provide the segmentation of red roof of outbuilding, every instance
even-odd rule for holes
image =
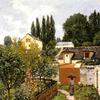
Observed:
[[[64,64],[59,66],[61,67],[59,68],[76,68],[74,66],[76,65],[72,64]]]

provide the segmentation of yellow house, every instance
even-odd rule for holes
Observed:
[[[34,43],[32,44],[36,43],[37,44],[39,49],[42,50],[42,45],[43,47],[42,42],[43,41],[41,41],[37,38],[28,33],[21,39],[21,42],[25,47],[27,50],[31,48],[31,44]]]

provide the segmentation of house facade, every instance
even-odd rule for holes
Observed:
[[[30,49],[32,44],[36,44],[41,51],[42,49],[42,45],[43,47],[42,42],[43,41],[41,41],[37,38],[28,33],[21,39],[22,46],[23,45],[28,51]]]

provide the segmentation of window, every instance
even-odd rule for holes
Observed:
[[[31,39],[30,38],[26,38],[26,42],[31,42]]]
[[[29,46],[30,48],[30,43]]]
[[[67,54],[65,54],[64,62],[66,63],[70,63],[70,56]]]
[[[85,52],[85,56],[84,54],[85,58],[89,58],[89,52]]]

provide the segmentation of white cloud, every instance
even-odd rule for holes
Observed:
[[[88,15],[95,9],[98,11],[100,11],[100,0],[0,0],[0,27],[0,33],[4,33],[2,34],[0,34],[0,42],[1,44],[3,40],[2,38],[7,35],[15,36],[19,37],[18,36],[22,37],[25,33],[30,32],[30,29],[32,21],[36,19],[36,17],[39,17],[41,19],[43,15],[46,16],[46,15],[50,15],[52,14],[54,18],[56,26],[56,33],[57,37],[61,37],[63,36],[63,32],[62,25],[69,16],[74,14],[75,13],[81,12],[82,13]]]
[[[62,25],[58,24],[55,25],[56,29],[56,37],[60,37],[62,40],[63,34],[63,32]]]

